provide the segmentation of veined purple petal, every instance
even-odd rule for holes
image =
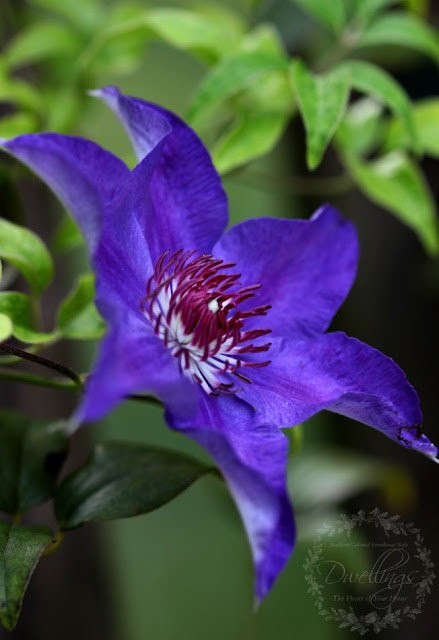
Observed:
[[[421,431],[422,418],[416,393],[403,372],[391,359],[356,339],[347,337],[344,333],[336,332],[294,342],[283,339],[275,339],[269,351],[273,363],[262,369],[256,369],[252,375],[253,383],[244,387],[239,395],[253,406],[261,421],[269,420],[281,427],[293,426],[307,419],[320,410],[325,409],[353,418],[380,431],[403,446],[413,449],[432,457],[437,456],[437,449]]]
[[[124,307],[116,308],[112,304],[100,308],[103,315],[110,323],[109,331],[106,337],[102,340],[98,358],[90,377],[87,381],[85,391],[75,418],[77,423],[98,420],[108,413],[130,394],[152,393],[159,397],[176,416],[187,418],[196,414],[197,390],[193,384],[181,375],[176,360],[153,333],[149,323],[126,311]]]
[[[145,205],[143,215],[143,225],[153,262],[166,250],[191,249],[209,253],[227,225],[228,217],[227,199],[219,177],[203,144],[194,131],[175,115],[162,108],[139,99],[124,96],[115,87],[108,87],[92,93],[104,100],[121,120],[132,140],[137,154],[141,162],[133,171],[139,190],[145,191]],[[155,159],[156,164],[152,176],[146,181],[144,174],[145,159],[150,165],[149,155],[160,143],[161,148]]]
[[[242,274],[240,281],[243,285],[261,284],[261,288],[254,292],[254,297],[246,303],[248,307],[272,305],[263,326],[272,329],[273,334],[296,339],[312,333],[325,331],[348,292],[355,277],[359,251],[357,238],[354,226],[329,205],[325,205],[309,220],[292,220],[265,218],[247,220],[231,228],[220,240],[214,248],[214,256],[237,264],[236,270]]]
[[[286,470],[288,451],[288,440],[277,427],[259,424],[255,421],[252,408],[234,396],[209,397],[199,389],[199,413],[196,420],[176,420],[168,410],[167,420],[173,428],[186,434],[206,449],[217,463],[227,481],[241,516],[250,542],[256,573],[256,594],[259,602],[265,597],[290,556],[295,540],[295,528],[292,510],[286,487]]]
[[[95,250],[99,239],[105,209],[111,208],[111,203],[121,190],[121,185],[129,178],[130,172],[124,163],[114,155],[90,141],[81,138],[50,133],[23,135],[4,142],[3,147],[12,155],[24,163],[49,185],[76,220],[87,241],[91,254]]]

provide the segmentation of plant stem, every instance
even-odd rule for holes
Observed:
[[[80,377],[77,373],[61,364],[40,356],[24,351],[6,343],[0,343],[0,350],[18,357],[51,369],[64,376],[71,379],[75,383],[77,387],[82,387],[82,381]]]
[[[71,390],[76,390],[79,386],[72,381],[55,378],[46,378],[14,370],[10,368],[0,368],[0,379],[2,379],[25,383],[43,387],[56,388]]]

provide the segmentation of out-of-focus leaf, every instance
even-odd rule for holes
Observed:
[[[401,490],[400,503],[404,501],[404,497],[412,500],[414,491],[413,483],[410,477],[402,468],[351,452],[330,449],[311,453],[303,452],[292,458],[289,464],[288,481],[289,488],[297,511],[308,511],[318,508],[325,507],[329,509],[354,496],[363,491],[373,488],[378,489],[397,503],[395,490]]]
[[[20,31],[16,37],[9,44],[4,52],[4,60],[9,68],[14,68],[28,64],[38,63],[53,58],[78,55],[81,48],[81,43],[73,30],[57,22],[51,21],[43,21],[41,22],[31,23],[28,27]]]
[[[48,130],[62,133],[70,131],[77,120],[80,112],[80,100],[76,88],[69,85],[67,86],[62,86],[51,89],[45,93],[44,97],[46,108],[45,114],[46,122],[46,126]]]
[[[105,20],[105,7],[101,0],[75,0],[70,2],[63,0],[30,0],[32,4],[50,11],[66,19],[78,28],[88,31],[99,26]]]
[[[427,252],[433,255],[439,254],[439,227],[433,197],[419,167],[404,152],[396,151],[369,163],[364,163],[350,154],[345,154],[344,161],[360,189],[373,201],[392,212],[403,222],[417,233]]]
[[[96,445],[91,457],[85,465],[63,480],[55,496],[55,513],[60,527],[65,530],[76,528],[87,522],[128,517],[147,513],[162,506],[181,493],[199,478],[212,470],[194,459],[171,451],[161,450],[143,445],[127,443],[107,442]]]
[[[12,323],[12,335],[22,342],[33,344],[39,344],[52,341],[56,338],[56,334],[40,332],[35,329],[32,319],[32,303],[29,297],[24,294],[17,292],[0,292],[0,312],[8,317]]]
[[[287,117],[280,113],[249,113],[243,115],[241,120],[235,126],[215,147],[212,152],[214,163],[218,171],[223,174],[270,151],[279,138],[287,122]]]
[[[35,132],[37,129],[37,120],[32,114],[24,112],[20,112],[7,116],[0,117],[0,137],[5,138],[11,138],[22,134]]]
[[[343,0],[328,0],[324,1],[320,0],[292,0],[295,4],[299,6],[305,11],[311,15],[317,20],[338,34],[342,29],[345,23],[346,18],[345,11],[345,5]]]
[[[383,110],[383,106],[371,98],[366,97],[358,100],[348,108],[346,114],[335,135],[337,143],[357,155],[366,155],[379,145],[382,139],[384,124],[382,120]]]
[[[53,537],[51,530],[45,527],[33,526],[16,526],[0,521],[0,622],[9,631],[13,630],[17,622],[26,589],[32,574],[45,549],[51,544]]]
[[[152,37],[158,38],[175,47],[197,53],[212,55],[215,61],[223,56],[225,51],[229,53],[234,51],[237,47],[241,38],[241,33],[234,29],[224,29],[217,17],[186,9],[172,8],[163,8],[144,10],[133,8],[124,15],[128,17],[116,21],[112,18],[108,23],[103,33],[97,54],[98,58],[102,56],[108,48],[113,47],[112,42],[122,42],[126,44],[129,39],[141,37],[140,42]]]
[[[62,254],[81,246],[84,246],[84,239],[77,225],[71,216],[65,216],[60,223],[55,232],[52,242],[52,247],[55,252]]]
[[[364,30],[356,42],[356,46],[361,47],[370,47],[388,45],[398,45],[404,47],[410,48],[431,57],[435,62],[439,64],[439,36],[436,31],[425,22],[414,15],[406,12],[390,12],[374,21],[368,28]]]
[[[0,312],[0,343],[6,340],[12,335],[13,327],[12,322],[8,316]]]
[[[57,327],[59,335],[65,338],[76,339],[98,339],[105,333],[105,324],[101,317],[98,313],[94,304],[95,291],[94,288],[94,278],[92,274],[85,274],[80,277],[76,286],[69,296],[64,300],[59,309],[57,320]]]
[[[32,421],[21,414],[4,411],[0,411],[0,511],[13,515],[21,515],[33,507],[43,502],[53,495],[56,479],[66,455],[68,440],[61,423],[47,424]]]
[[[353,60],[341,64],[338,68],[347,69],[351,72],[351,83],[353,88],[368,95],[372,96],[390,108],[395,113],[401,117],[411,141],[412,147],[415,151],[419,152],[420,148],[412,112],[412,106],[408,96],[400,85],[386,72],[372,64],[366,62]]]
[[[263,51],[253,51],[240,54],[225,59],[208,73],[197,92],[188,111],[187,118],[196,129],[202,126],[205,115],[213,107],[253,85],[260,80],[263,75],[269,72],[278,71],[288,72],[288,61],[285,55]]]
[[[51,280],[53,275],[53,265],[51,257],[47,249],[39,237],[27,228],[15,224],[4,219],[0,218],[0,257],[12,263],[24,276],[28,282],[34,294],[38,295],[47,287]]]
[[[367,23],[386,8],[401,2],[401,0],[355,0],[355,19],[361,24]]]
[[[429,0],[405,0],[405,5],[408,10],[426,19],[428,15],[429,5]]]
[[[15,104],[25,110],[29,110],[33,112],[40,113],[43,111],[43,106],[42,101],[37,91],[28,84],[19,80],[9,78],[2,74],[0,69],[0,102],[7,102]]]
[[[413,111],[415,125],[420,142],[421,150],[426,154],[435,157],[439,157],[439,99],[435,98],[429,98],[421,101],[414,104]],[[399,119],[395,118],[390,121],[385,135],[384,146],[385,150],[391,150],[403,147],[410,148],[410,140],[404,127],[403,122]]]
[[[340,69],[332,71],[324,75],[317,76],[310,73],[302,61],[298,60],[293,63],[292,71],[294,87],[298,103],[307,133],[307,163],[310,170],[314,169],[319,165],[325,150],[343,117],[347,106],[350,88],[350,73],[348,69]]]

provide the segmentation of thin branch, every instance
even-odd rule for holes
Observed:
[[[0,368],[0,379],[8,380],[42,387],[55,388],[71,390],[77,390],[79,386],[70,380],[64,380],[56,378],[47,378],[34,375],[8,368]]]
[[[27,352],[17,348],[7,343],[0,343],[0,350],[10,354],[48,368],[70,379],[75,383],[77,387],[82,387],[82,381],[79,375],[72,370],[58,363],[38,355]]]

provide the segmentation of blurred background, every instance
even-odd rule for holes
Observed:
[[[413,522],[421,529],[434,561],[438,556],[437,467],[421,456],[411,454],[373,430],[337,415],[322,413],[304,425],[300,447],[291,461],[290,488],[299,526],[299,543],[292,558],[260,610],[253,615],[253,570],[245,534],[225,485],[215,478],[203,478],[170,504],[147,516],[85,527],[68,535],[60,550],[40,563],[28,589],[18,626],[12,634],[0,630],[0,638],[84,640],[169,640],[177,638],[224,640],[281,640],[322,637],[331,640],[347,638],[353,634],[318,616],[304,577],[303,564],[316,529],[342,514],[378,507]],[[304,127],[299,117],[293,117],[275,147],[245,170],[224,171],[224,184],[229,196],[231,223],[256,216],[307,217],[326,199],[354,221],[359,233],[362,253],[357,281],[332,326],[371,344],[396,360],[419,393],[424,415],[424,429],[433,442],[439,440],[437,394],[439,263],[427,255],[414,233],[391,215],[369,201],[357,190],[326,180],[341,173],[337,154],[330,148],[316,174],[319,180],[307,182]],[[0,115],[20,131],[39,127],[73,133],[91,138],[133,164],[133,157],[122,129],[103,105],[85,96],[85,89],[116,83],[123,92],[152,100],[184,116],[212,61],[179,48],[165,38],[134,31],[100,56],[99,63],[77,80],[72,50],[63,30],[81,39],[80,52],[88,51],[101,16],[113,15],[114,23],[140,6],[194,8],[194,2],[137,2],[84,0],[70,4],[55,0],[0,0],[0,39],[5,52],[18,33],[43,19],[59,28],[64,47],[55,58],[40,56],[19,64],[13,78],[30,86],[43,87],[44,123],[35,122],[35,116],[0,96]],[[86,255],[74,243],[63,247],[59,225],[65,216],[60,205],[44,186],[3,156],[0,160],[1,216],[9,217],[4,204],[15,202],[23,220],[53,248],[54,232],[58,228],[56,258],[57,276],[44,297],[45,323],[50,327],[58,300],[70,290],[76,274],[85,269]],[[108,419],[77,434],[67,470],[85,459],[93,439],[130,440],[168,447],[207,460],[204,450],[165,426],[161,410],[131,401],[118,408]],[[310,59],[323,48],[321,27],[289,0],[253,2],[216,2],[217,19],[230,38],[232,19],[226,9],[234,11],[248,28],[266,22],[275,27],[289,55],[302,55]],[[372,55],[400,81],[413,100],[435,95],[438,90],[438,68],[423,55],[386,47]],[[73,394],[0,382],[0,404],[49,420],[68,415],[75,405]],[[436,585],[420,616],[382,634],[390,638],[436,638]],[[64,342],[48,349],[49,356],[86,372],[93,359],[93,343]],[[430,158],[421,163],[434,197],[439,198],[438,161]],[[439,22],[439,7],[435,2],[422,6],[431,24]],[[51,517],[48,506],[30,514],[34,523]],[[4,169],[20,174],[14,187]],[[300,438],[292,436],[292,449],[298,448]],[[349,560],[362,566],[364,557]]]

